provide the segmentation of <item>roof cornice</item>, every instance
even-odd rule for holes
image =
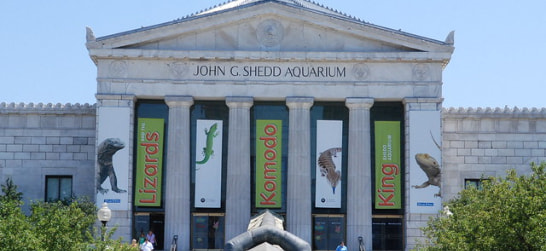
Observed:
[[[304,61],[308,60],[319,61],[352,61],[383,62],[387,61],[392,62],[423,61],[448,63],[451,57],[451,52],[322,52],[318,53],[316,52],[266,51],[246,51],[242,52],[236,51],[212,51],[194,50],[190,51],[168,50],[120,49],[89,49],[89,53],[94,62],[98,59],[146,59],[169,60],[247,60],[252,61],[257,60],[264,61]]]

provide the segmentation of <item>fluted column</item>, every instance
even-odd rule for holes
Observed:
[[[363,236],[367,250],[372,250],[372,209],[371,148],[370,109],[373,104],[373,98],[346,98],[346,105],[349,109],[349,130],[348,151],[347,199],[347,246],[355,248],[358,247],[358,237]]]
[[[227,161],[226,204],[225,229],[225,240],[229,240],[238,235],[246,231],[250,219],[251,201],[251,184],[250,175],[251,171],[250,160],[250,109],[253,104],[253,97],[226,97],[226,103],[229,108],[228,153]]]
[[[179,250],[188,251],[190,247],[190,231],[191,233],[190,220],[191,207],[190,200],[190,163],[190,108],[193,104],[193,98],[189,96],[166,96],[165,101],[169,107],[168,138],[166,181],[165,202],[165,226],[164,245],[170,244],[174,235],[178,235],[178,240]]]
[[[287,222],[287,230],[311,244],[312,242],[311,189],[311,183],[310,150],[311,146],[310,135],[310,108],[313,104],[313,98],[305,97],[288,97],[285,102],[289,109],[289,134],[287,178],[287,210],[286,214]]]

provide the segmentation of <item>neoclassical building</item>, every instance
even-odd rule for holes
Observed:
[[[205,250],[222,249],[225,242],[245,231],[252,217],[267,209],[283,217],[285,229],[311,244],[313,250],[332,250],[343,239],[352,251],[358,246],[360,237],[367,250],[410,250],[422,238],[421,227],[441,210],[442,202],[454,197],[465,185],[479,182],[483,176],[499,176],[511,167],[528,173],[530,162],[546,161],[546,109],[490,108],[442,109],[442,71],[450,61],[454,48],[453,33],[448,33],[444,42],[371,24],[315,3],[303,0],[236,0],[169,22],[96,38],[88,27],[86,47],[97,68],[97,104],[0,104],[0,179],[12,178],[24,193],[25,200],[53,200],[72,195],[93,197],[99,206],[106,201],[114,213],[110,225],[118,225],[117,235],[129,240],[151,229],[157,234],[160,249],[168,249],[175,235],[180,250]]]

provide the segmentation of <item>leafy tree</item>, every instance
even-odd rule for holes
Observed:
[[[17,187],[9,178],[2,187],[3,195],[0,195],[0,250],[29,251],[51,251],[66,250],[71,251],[90,250],[103,251],[107,250],[118,251],[127,251],[136,250],[120,239],[114,240],[110,238],[117,229],[113,228],[105,232],[104,242],[93,226],[95,222],[97,209],[94,203],[84,198],[72,198],[68,200],[53,202],[32,202],[31,207],[31,213],[27,216],[22,211],[22,193],[17,192]]]
[[[14,181],[10,178],[6,178],[6,184],[1,185],[1,189],[4,195],[0,195],[0,203],[4,201],[8,201],[21,202],[23,197],[22,193],[17,191],[17,186],[12,182]]]
[[[55,202],[34,202],[31,206],[31,214],[29,217],[30,222],[35,228],[36,237],[40,244],[40,250],[66,250],[67,247],[74,247],[79,245],[88,241],[86,234],[96,220],[94,215],[85,213],[78,201],[75,201],[67,205],[60,201]]]
[[[23,194],[17,191],[17,187],[13,182],[11,178],[6,179],[6,184],[1,184],[2,195],[0,195],[0,238],[2,247],[14,247],[10,250],[32,250],[33,242],[33,234],[32,227],[28,221],[21,208]]]
[[[140,249],[137,247],[132,247],[127,243],[123,243],[122,239],[112,239],[112,235],[116,232],[116,227],[108,229],[104,228],[106,227],[101,227],[100,233],[95,230],[95,236],[100,236],[99,233],[104,235],[104,241],[100,239],[103,237],[94,238],[94,241],[87,245],[88,250],[113,251],[137,251]],[[88,232],[90,238],[93,239],[90,232]]]
[[[544,162],[539,165],[531,164],[532,174],[527,176],[518,176],[514,170],[508,171],[505,178],[492,178],[484,180],[482,188],[471,187],[460,192],[458,197],[445,204],[452,213],[431,219],[423,230],[428,239],[427,243],[420,245],[418,250],[546,250],[546,172],[546,163]]]
[[[2,249],[6,247],[6,250],[37,250],[33,248],[37,242],[34,236],[33,226],[28,221],[26,215],[22,212],[19,201],[2,200],[0,203],[0,238]]]

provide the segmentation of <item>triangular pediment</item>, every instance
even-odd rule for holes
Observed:
[[[126,49],[192,51],[272,51],[295,52],[453,52],[452,44],[422,37],[370,24],[314,3],[300,0],[239,0],[229,2],[184,18],[157,25],[102,37],[96,39],[88,33],[87,48],[92,49]]]

